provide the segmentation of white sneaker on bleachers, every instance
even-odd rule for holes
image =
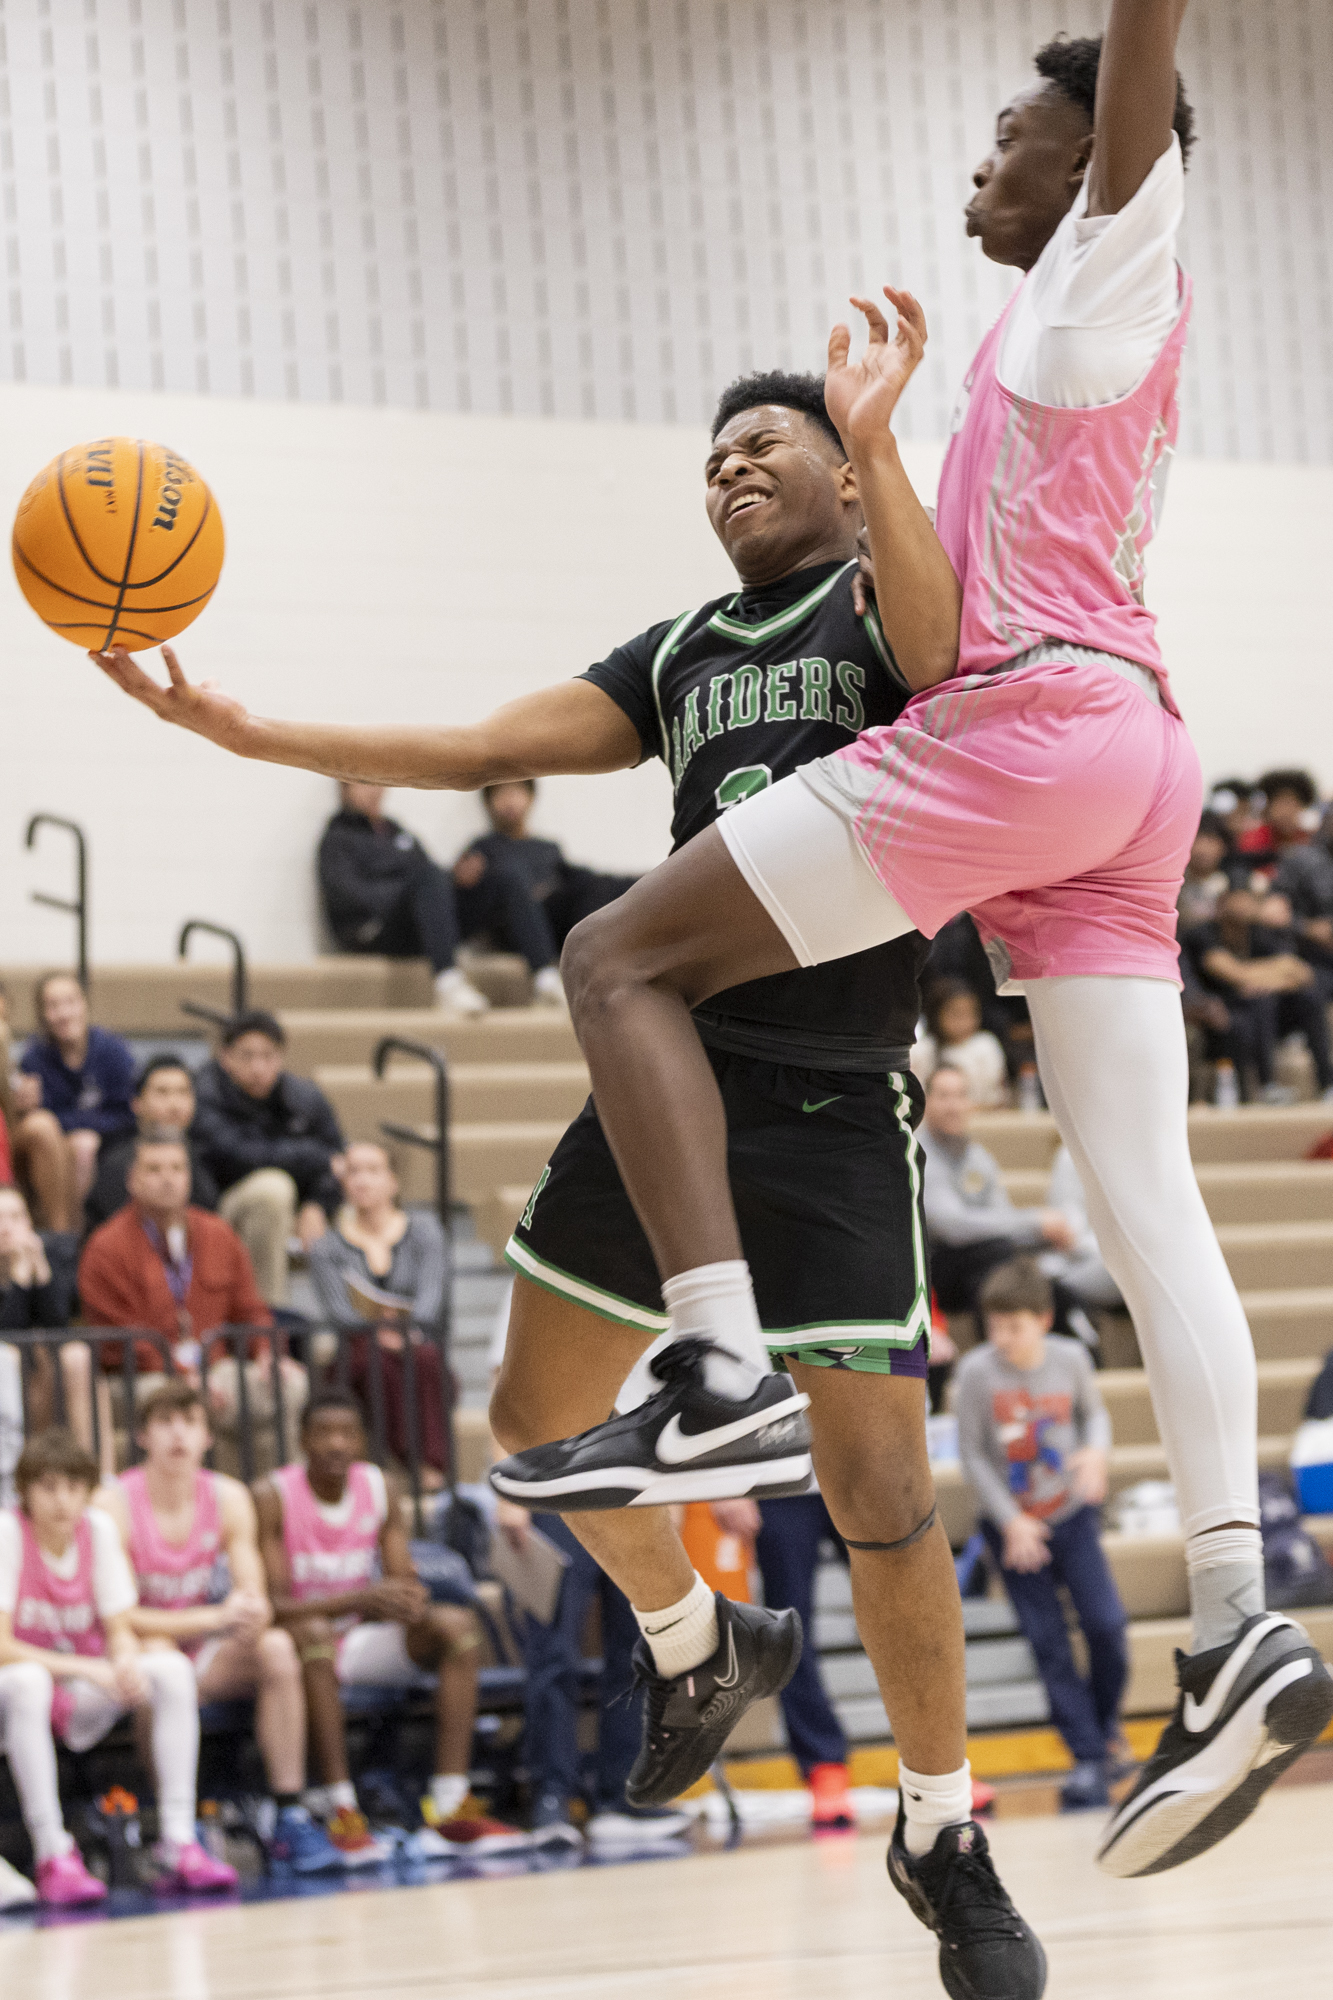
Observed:
[[[434,982],[436,1002],[443,1010],[461,1016],[474,1017],[489,1011],[490,1001],[472,983],[459,967],[450,967],[439,973]]]

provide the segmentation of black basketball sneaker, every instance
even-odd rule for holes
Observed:
[[[706,1662],[668,1679],[657,1674],[647,1640],[639,1639],[631,1658],[636,1683],[645,1689],[644,1741],[626,1785],[627,1800],[635,1807],[665,1805],[703,1777],[720,1754],[738,1719],[754,1702],[785,1687],[799,1664],[803,1643],[802,1625],[795,1610],[775,1611],[732,1601],[716,1592],[719,1644]]]
[[[1017,1911],[997,1875],[983,1830],[974,1820],[942,1829],[929,1855],[913,1857],[905,1845],[905,1817],[902,1805],[886,1860],[891,1880],[921,1923],[938,1935],[940,1979],[952,2000],[1039,2000],[1046,1987],[1047,1961],[1040,1940]]]
[[[1230,1644],[1191,1656],[1175,1654],[1180,1693],[1175,1712],[1133,1789],[1113,1814],[1097,1856],[1102,1867],[1119,1878],[1150,1874],[1173,1868],[1214,1846],[1247,1818],[1271,1784],[1316,1740],[1333,1716],[1333,1678],[1302,1627],[1280,1614],[1252,1614]]]
[[[756,1493],[769,1498],[804,1493],[811,1482],[810,1433],[805,1411],[809,1400],[784,1373],[770,1374],[747,1401],[735,1401],[714,1395],[704,1385],[704,1364],[709,1345],[698,1339],[681,1339],[668,1346],[650,1365],[663,1388],[639,1406],[573,1438],[528,1449],[501,1460],[490,1472],[491,1485],[503,1496],[529,1508],[569,1512],[714,1500]]]

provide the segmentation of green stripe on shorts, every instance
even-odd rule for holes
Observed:
[[[618,1296],[551,1264],[534,1253],[515,1236],[511,1236],[504,1253],[505,1261],[517,1272],[541,1287],[608,1320],[656,1336],[666,1331],[669,1325],[669,1316]]]

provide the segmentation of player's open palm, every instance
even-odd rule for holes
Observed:
[[[160,648],[170,679],[165,689],[122,647],[89,655],[116,685],[163,720],[191,731],[225,747],[237,748],[249,717],[242,703],[222,693],[213,682],[189,683],[171,646]]]
[[[825,398],[828,413],[847,446],[869,441],[889,428],[890,419],[903,390],[922,357],[927,338],[924,310],[910,293],[885,286],[884,294],[896,312],[896,329],[892,331],[882,310],[873,301],[853,296],[851,303],[867,318],[869,344],[855,360],[851,356],[851,331],[845,323],[834,326],[829,337]]]

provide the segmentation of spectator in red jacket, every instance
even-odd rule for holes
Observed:
[[[178,1371],[194,1379],[205,1377],[216,1430],[223,1439],[236,1430],[239,1403],[238,1364],[210,1334],[224,1326],[270,1329],[273,1317],[259,1292],[248,1254],[237,1233],[221,1218],[190,1205],[190,1156],[185,1142],[176,1134],[151,1131],[139,1137],[127,1179],[130,1203],[89,1236],[79,1265],[79,1293],[90,1326],[144,1329],[164,1336]],[[247,1401],[256,1430],[267,1435],[274,1429],[275,1402],[268,1340],[252,1339],[246,1364]],[[285,1358],[281,1364],[287,1436],[260,1450],[274,1462],[290,1455],[297,1418],[309,1392],[304,1368]],[[163,1358],[155,1343],[136,1342],[136,1364],[149,1375],[163,1380]],[[118,1366],[117,1350],[103,1351],[105,1366]]]

